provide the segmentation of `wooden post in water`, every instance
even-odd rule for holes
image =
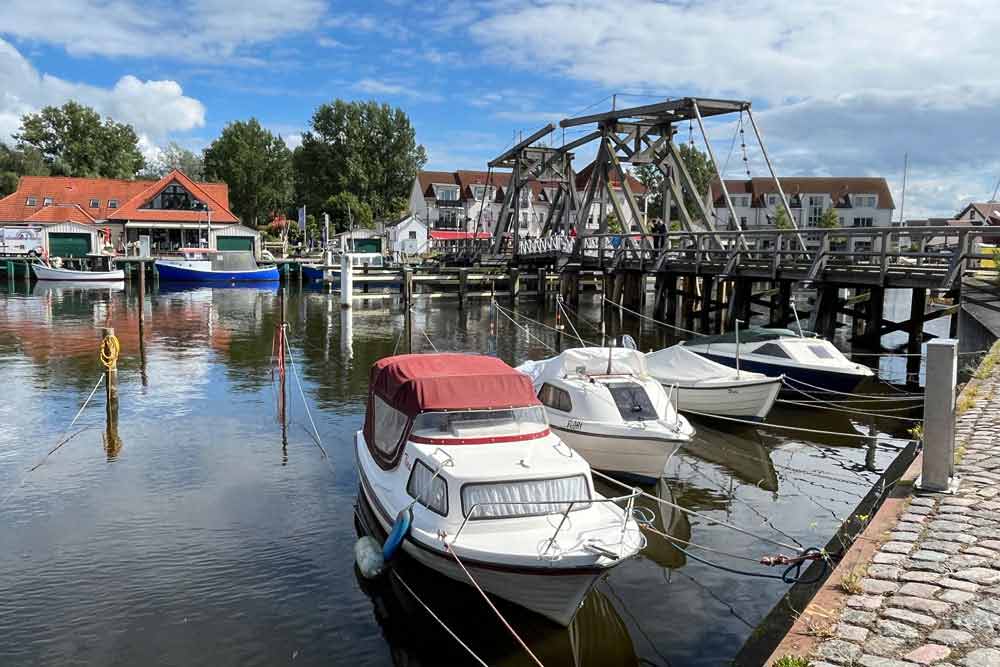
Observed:
[[[520,291],[520,269],[516,267],[509,269],[510,302],[512,306],[516,306]]]
[[[703,276],[701,279],[701,298],[699,303],[700,307],[700,329],[703,334],[707,334],[711,333],[711,317],[713,284],[713,279],[709,276]]]
[[[458,285],[459,303],[458,305],[460,310],[464,309],[465,303],[464,303],[467,297],[468,287],[468,269],[464,267],[458,269],[458,279],[459,283]]]
[[[286,317],[285,286],[280,286],[278,293],[278,322],[275,335],[276,339],[276,358],[279,381],[278,412],[278,418],[281,426],[283,450],[287,445],[287,433],[286,410],[287,399],[286,392],[286,385],[285,348],[286,344],[285,335],[286,331],[285,322]]]
[[[144,387],[148,382],[146,370],[146,364],[144,344],[144,307],[145,285],[145,262],[140,261],[138,273],[138,319],[139,337],[140,369],[141,381]]]
[[[413,272],[412,268],[406,267],[403,271],[402,292],[403,302],[406,307],[409,307],[413,294]]]
[[[547,272],[545,267],[541,267],[537,269],[537,279],[536,296],[538,300],[544,302],[547,294]]]
[[[105,368],[106,408],[106,421],[105,448],[109,459],[115,458],[121,449],[121,442],[118,432],[118,417],[119,413],[118,392],[118,380],[117,359],[119,350],[114,328],[107,327],[102,330],[101,361]]]
[[[917,384],[919,380],[918,376],[922,359],[920,355],[923,341],[923,332],[925,320],[926,300],[927,293],[925,289],[915,287],[912,291],[909,323],[908,330],[907,354],[912,356],[907,356],[907,371],[906,384]]]

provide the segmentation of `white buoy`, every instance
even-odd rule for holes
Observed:
[[[382,552],[382,547],[375,539],[370,536],[363,536],[355,543],[355,552],[356,562],[361,573],[366,579],[371,579],[380,575],[384,568],[385,563]]]

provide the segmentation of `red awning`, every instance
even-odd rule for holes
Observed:
[[[429,235],[432,240],[465,240],[474,238],[483,239],[491,239],[493,235],[488,232],[479,232],[475,235],[471,232],[447,230],[430,230]]]
[[[402,412],[411,417],[428,410],[450,410],[493,409],[539,405],[530,377],[515,370],[498,358],[488,356],[453,353],[400,355],[381,359],[373,365],[370,376],[370,390]]]

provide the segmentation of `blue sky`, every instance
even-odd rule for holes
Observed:
[[[899,206],[903,153],[909,153],[911,166],[905,216],[952,214],[970,199],[988,199],[1000,174],[1000,39],[1000,14],[991,3],[974,0],[939,3],[914,1],[893,6],[855,0],[782,3],[771,0],[684,2],[556,0],[541,2],[328,2],[324,0],[153,0],[5,0],[0,15],[0,139],[16,131],[20,114],[75,98],[136,127],[150,156],[170,140],[200,150],[230,121],[255,116],[294,146],[317,104],[334,99],[374,99],[402,107],[410,115],[433,169],[481,168],[520,132],[527,134],[551,120],[586,111],[607,110],[615,93],[619,105],[641,104],[668,97],[697,95],[750,99],[780,173],[790,175],[880,175],[889,179]],[[727,121],[709,128],[720,162],[729,154],[735,126]],[[749,143],[754,175],[763,175],[759,150]],[[728,175],[741,175],[738,146]]]

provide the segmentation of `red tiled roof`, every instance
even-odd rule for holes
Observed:
[[[149,184],[147,188],[133,197],[110,216],[110,220],[120,220],[198,222],[206,220],[205,211],[189,210],[177,210],[147,209],[141,208],[169,185],[176,182],[185,188],[195,197],[208,205],[212,215],[212,221],[221,223],[228,222],[235,223],[239,220],[224,206],[211,195],[208,189],[188,178],[182,171],[175,170],[158,181]],[[228,191],[227,187],[225,193],[227,199]],[[216,195],[220,193],[216,188]]]
[[[879,177],[781,177],[780,182],[785,194],[790,198],[800,195],[813,194],[828,194],[838,207],[844,204],[848,195],[863,194],[872,194],[877,196],[877,207],[894,209],[894,201],[886,179]],[[733,180],[726,179],[725,184],[731,194],[751,194],[753,206],[760,207],[764,205],[763,198],[765,194],[777,194],[777,187],[770,177],[756,177],[751,179]],[[717,207],[723,206],[721,189],[718,180],[712,182],[712,197]]]
[[[73,222],[83,224],[91,224],[95,223],[95,219],[77,204],[55,204],[43,207],[27,218],[24,222],[40,223],[56,223]]]
[[[1000,202],[974,202],[965,206],[956,216],[956,218],[962,218],[970,209],[974,209],[982,220],[990,220],[990,225],[1000,224]]]
[[[148,199],[176,178],[196,196],[206,201],[213,210],[213,221],[217,219],[221,222],[238,222],[229,209],[228,186],[223,183],[194,183],[180,171],[175,171],[158,181],[141,180],[101,179],[97,178],[24,176],[20,178],[18,188],[15,192],[0,200],[0,222],[25,222],[41,212],[45,198],[51,198],[55,205],[74,205],[78,207],[94,220],[125,220],[121,212],[139,196],[155,186],[162,184]],[[143,211],[142,216],[127,219],[160,220],[188,220],[195,221],[206,216],[202,211],[155,211],[151,218],[148,211]],[[98,200],[99,206],[95,208],[89,207],[92,199]],[[36,206],[27,206],[28,197],[34,198]],[[118,208],[109,208],[110,200],[116,200]],[[145,203],[146,199],[134,205],[135,209]],[[54,214],[46,213],[42,217]]]
[[[576,183],[577,189],[581,191],[585,189],[590,178],[595,163],[591,162],[576,174]],[[641,195],[646,193],[646,187],[636,178],[630,173],[626,173],[628,184],[630,189],[633,194]],[[613,189],[621,189],[621,181],[613,171],[610,175],[610,183]]]

